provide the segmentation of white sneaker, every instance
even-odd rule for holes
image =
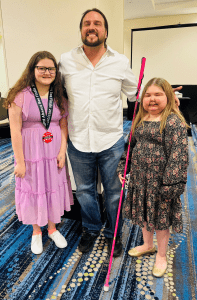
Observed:
[[[57,230],[51,234],[48,234],[48,235],[55,243],[58,248],[65,248],[67,246],[67,242],[66,240],[61,233]]]
[[[32,235],[31,247],[31,251],[35,254],[41,254],[43,251],[42,236],[41,234],[37,235]]]

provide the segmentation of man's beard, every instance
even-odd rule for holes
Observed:
[[[84,44],[87,46],[91,47],[95,47],[101,45],[104,41],[105,43],[105,37],[101,39],[98,38],[97,41],[94,42],[90,42],[87,40],[87,36],[84,37],[86,38],[82,38],[83,45]]]

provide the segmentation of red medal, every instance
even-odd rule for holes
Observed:
[[[50,126],[51,118],[52,118],[53,106],[53,88],[54,87],[50,86],[48,98],[48,103],[47,116],[41,99],[35,84],[32,84],[31,89],[35,97],[38,107],[40,111],[41,121],[44,126],[46,129],[47,131]],[[42,138],[45,143],[49,143],[54,139],[52,133],[48,132],[48,131],[44,133]]]
[[[42,138],[45,143],[49,143],[53,140],[53,136],[52,133],[48,132],[47,132],[43,134],[43,138]]]

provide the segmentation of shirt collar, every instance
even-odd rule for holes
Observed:
[[[107,45],[107,49],[106,54],[111,55],[115,55],[115,51],[110,47]],[[80,45],[76,48],[78,49],[80,53],[84,53],[83,47],[83,43],[82,45]]]

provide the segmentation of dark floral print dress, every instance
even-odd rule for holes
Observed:
[[[140,125],[136,130],[131,143],[129,159],[131,159],[130,164],[130,181],[128,187],[127,197],[123,205],[123,213],[124,217],[131,219],[132,223],[144,227],[143,222],[147,221],[147,230],[151,231],[153,227],[156,230],[163,230],[168,229],[172,224],[172,229],[180,234],[183,228],[182,221],[182,208],[180,196],[183,193],[187,179],[188,153],[187,129],[176,114],[170,114],[167,119],[165,128],[160,135],[160,122],[148,121],[144,121],[144,126]],[[122,156],[117,169],[118,173],[124,174],[124,170],[126,159],[127,147]]]

